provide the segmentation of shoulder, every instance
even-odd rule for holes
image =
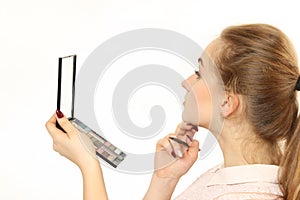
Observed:
[[[270,165],[262,165],[248,165],[231,167],[225,168],[221,165],[216,166],[212,168],[202,175],[191,185],[176,199],[179,200],[187,199],[191,200],[202,199],[235,199],[235,197],[245,196],[245,198],[239,198],[242,199],[266,199],[270,198],[274,199],[274,194],[277,198],[280,194],[281,196],[280,188],[278,184],[278,166]]]

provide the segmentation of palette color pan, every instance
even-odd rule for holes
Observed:
[[[95,146],[96,154],[115,168],[123,161],[126,156],[127,155],[118,148],[92,130],[87,126],[77,119],[76,118],[72,118],[71,120],[70,118],[71,123],[81,132],[85,134],[90,138],[94,145]]]

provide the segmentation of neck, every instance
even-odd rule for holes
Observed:
[[[218,141],[224,156],[224,166],[226,167],[242,165],[253,164],[274,164],[274,159],[271,157],[275,157],[274,154],[275,153],[271,144],[258,138],[255,133],[251,129],[251,128],[246,126],[242,127],[237,127],[229,124],[227,125],[225,124],[221,135],[219,136]]]

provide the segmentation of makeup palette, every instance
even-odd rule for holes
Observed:
[[[126,154],[107,140],[98,134],[78,119],[74,117],[74,106],[75,88],[76,66],[76,55],[67,56],[59,58],[58,71],[58,82],[57,105],[57,110],[63,111],[65,115],[69,120],[81,133],[86,134],[90,138],[94,145],[97,155],[108,163],[115,168],[123,161],[126,156]],[[57,122],[57,127],[64,131],[59,125]]]
[[[96,152],[96,154],[111,165],[116,168],[124,159],[127,155],[118,148],[102,137],[98,135],[98,134],[76,118],[74,118],[70,120],[73,125],[81,132],[85,134],[90,138],[94,145]]]

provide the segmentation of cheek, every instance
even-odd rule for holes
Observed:
[[[199,109],[202,113],[209,114],[211,111],[211,96],[207,87],[205,86],[204,86],[197,90],[195,94],[196,94],[196,100],[198,104]]]
[[[197,86],[193,87],[191,91],[187,94],[184,109],[183,116],[183,120],[186,121],[190,122],[196,125],[200,125],[204,127],[208,127],[210,121],[211,115],[211,99],[210,94],[207,88],[204,83],[203,84],[195,85]]]
[[[208,89],[204,83],[202,85],[197,88],[196,89],[194,92],[195,97],[194,97],[197,104],[197,111],[199,115],[199,124],[207,128],[209,125],[211,117],[211,101],[211,97]]]
[[[198,124],[199,118],[200,113],[197,111],[199,111],[198,106],[198,102],[197,104],[196,97],[192,94],[194,93],[190,92],[186,95],[185,101],[183,115],[183,120],[194,124]]]

